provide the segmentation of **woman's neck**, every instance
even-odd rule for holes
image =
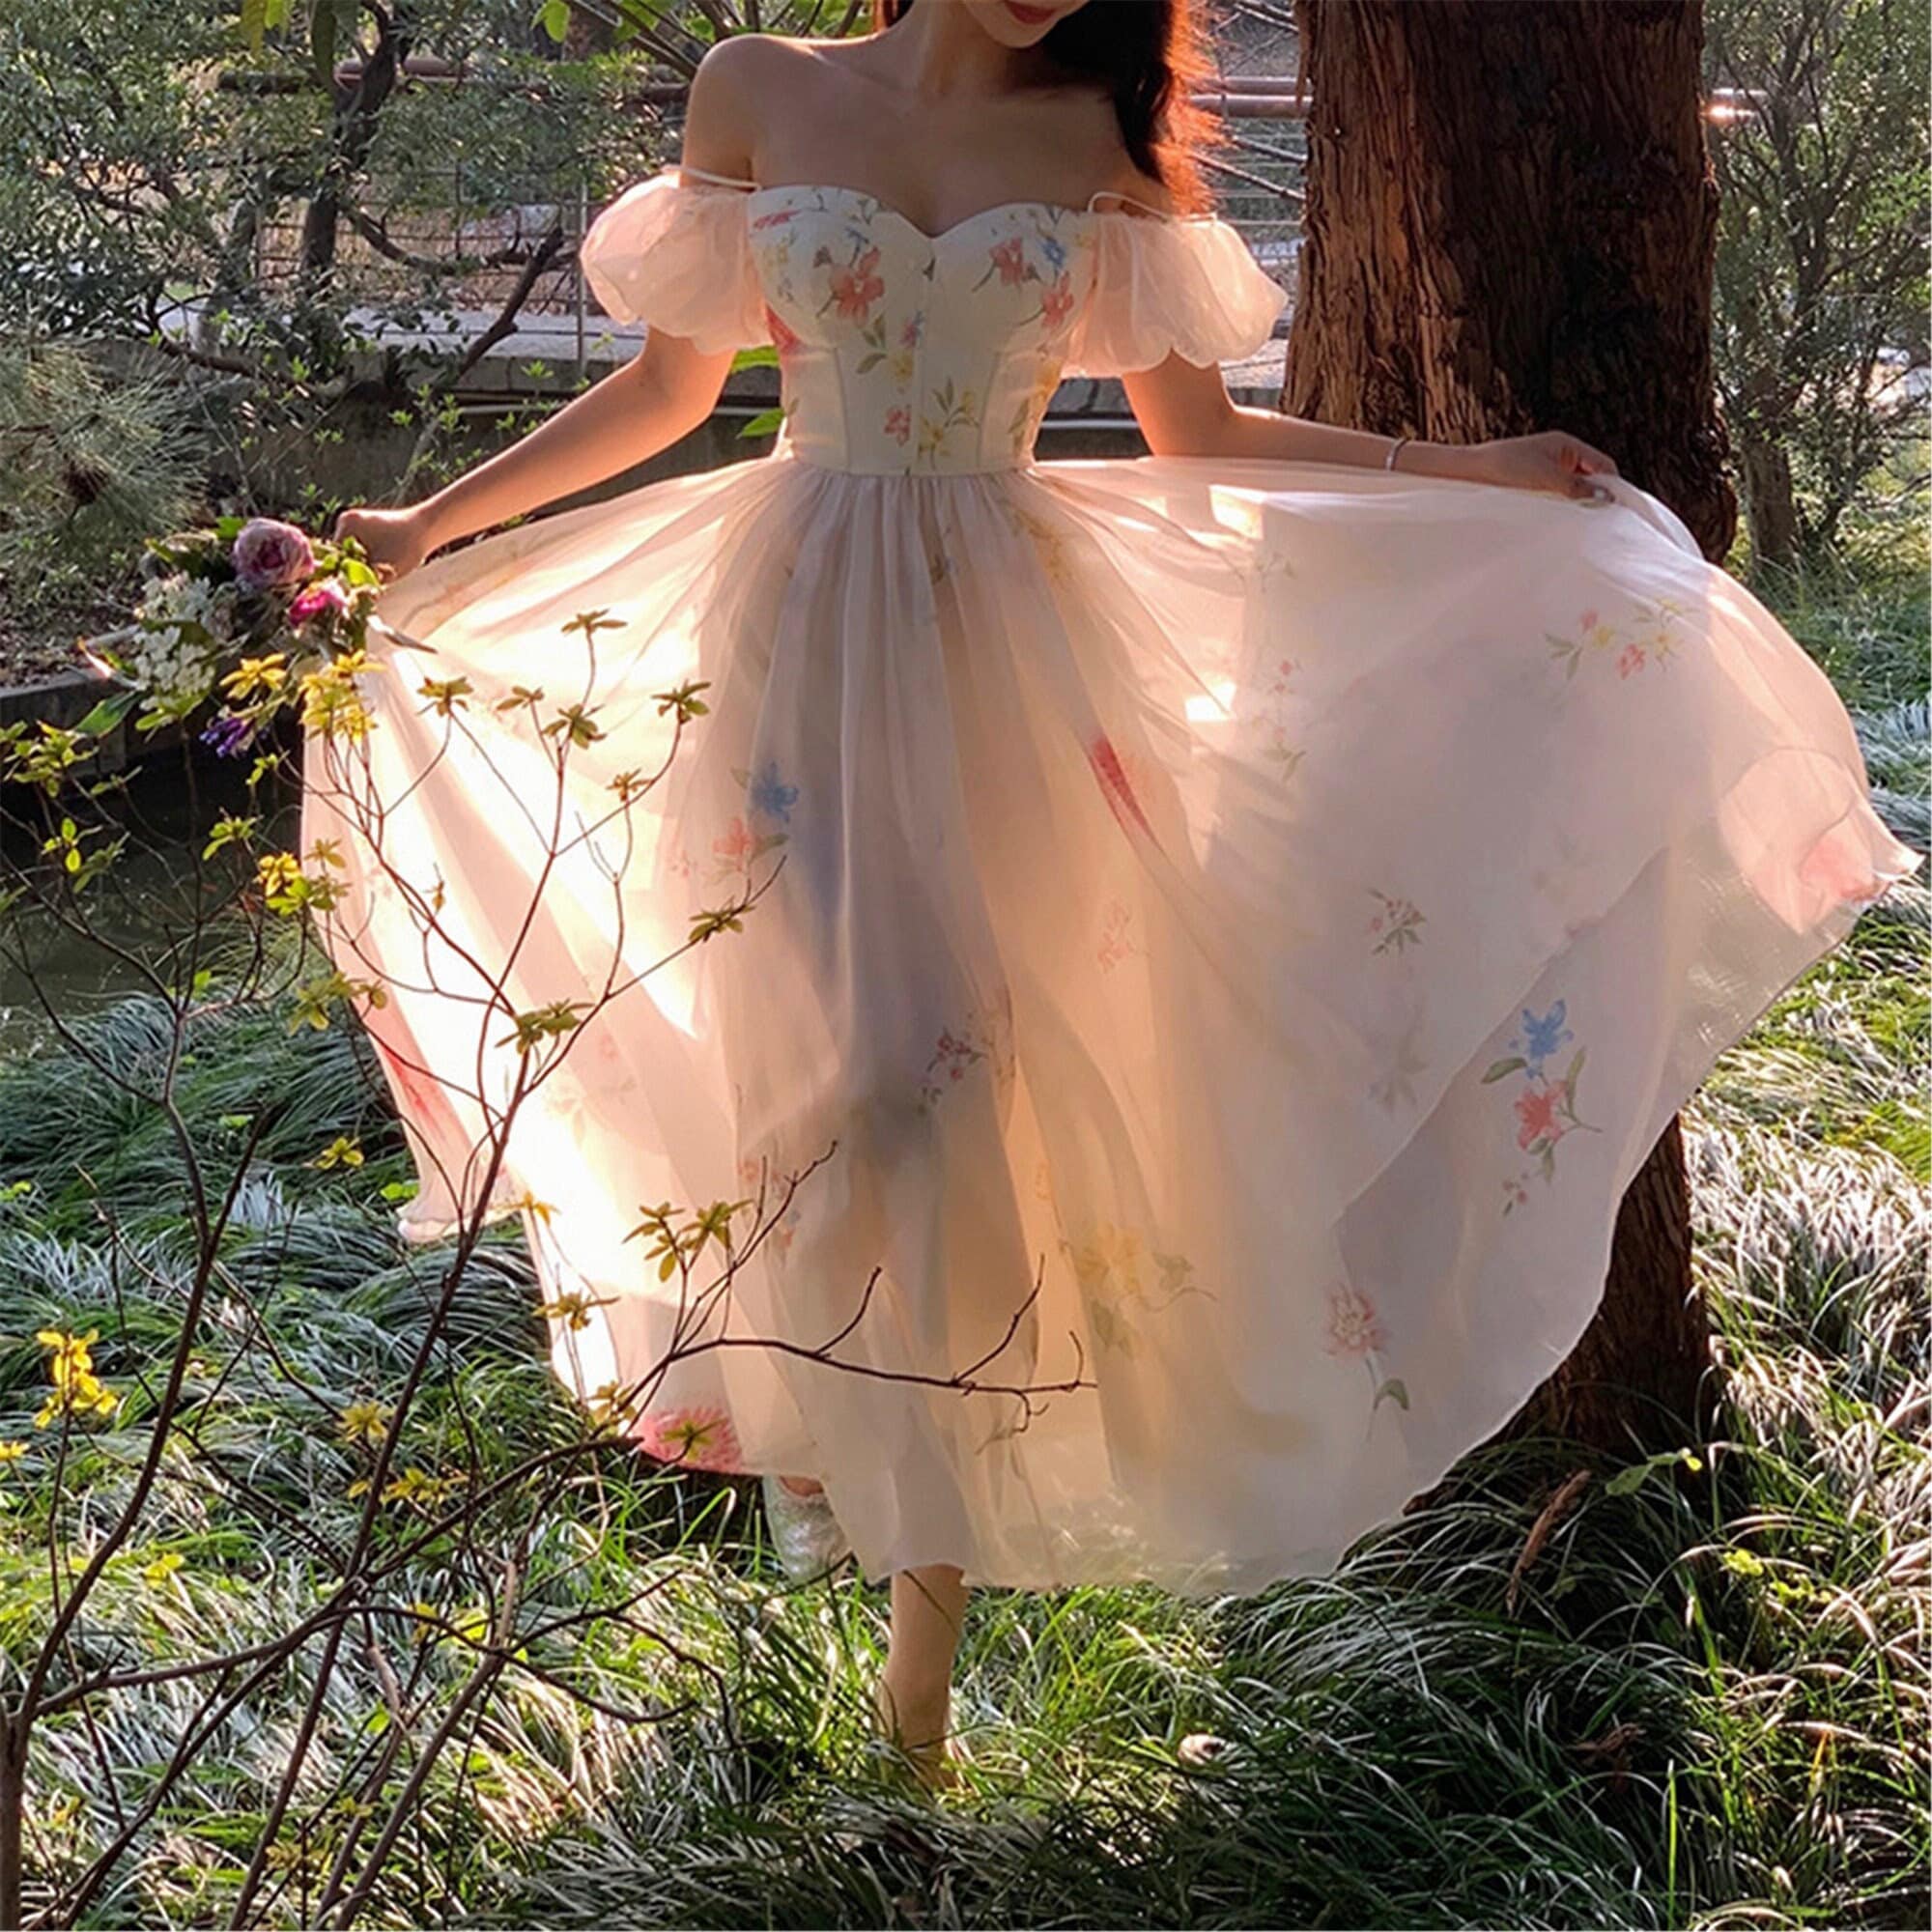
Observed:
[[[1017,49],[1004,46],[981,28],[968,8],[934,0],[913,6],[876,43],[893,80],[910,92],[929,98],[1005,95],[1037,83],[1052,71],[1052,64],[1037,47]]]

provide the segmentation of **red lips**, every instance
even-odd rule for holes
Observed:
[[[1019,4],[1019,0],[1006,0],[1008,11],[1022,24],[1030,27],[1037,26],[1052,19],[1057,10],[1050,7],[1037,7]]]

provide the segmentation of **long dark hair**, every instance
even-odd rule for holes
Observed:
[[[1038,44],[1063,70],[1102,82],[1111,94],[1123,144],[1138,169],[1164,185],[1178,209],[1199,213],[1211,205],[1197,156],[1219,135],[1218,124],[1192,103],[1192,91],[1209,73],[1194,0],[1129,0],[1126,5],[1093,0],[1056,24]],[[882,31],[903,17],[915,0],[874,0],[875,28]]]

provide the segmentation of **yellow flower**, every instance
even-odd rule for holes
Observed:
[[[342,1411],[339,1418],[339,1427],[346,1439],[373,1444],[386,1437],[391,1410],[386,1406],[374,1401],[362,1401],[351,1405]]]
[[[25,1455],[28,1445],[24,1440],[0,1440],[0,1465],[19,1460]]]
[[[119,1406],[120,1398],[101,1383],[94,1374],[90,1346],[99,1339],[99,1329],[90,1329],[85,1336],[76,1336],[70,1331],[49,1328],[37,1331],[37,1339],[51,1352],[47,1367],[53,1388],[35,1418],[36,1427],[45,1428],[63,1416],[111,1415]]]
[[[592,1297],[573,1291],[540,1305],[539,1313],[548,1319],[563,1321],[572,1331],[581,1331],[591,1325],[591,1309],[604,1305],[616,1297]]]
[[[345,653],[301,677],[299,687],[302,702],[301,720],[304,729],[327,736],[340,736],[356,741],[365,736],[373,721],[355,681],[359,672],[380,670],[384,667],[369,663],[366,651],[358,648]]]
[[[354,1168],[363,1165],[365,1157],[355,1141],[349,1137],[339,1135],[309,1164],[316,1168],[325,1170],[340,1166]]]
[[[287,677],[285,654],[278,652],[263,657],[242,659],[239,665],[222,679],[222,685],[232,697],[244,698],[256,690],[272,691],[280,687]]]

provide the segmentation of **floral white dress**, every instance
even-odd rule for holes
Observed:
[[[1621,1191],[1713,1061],[1918,858],[1875,818],[1852,725],[1827,680],[1751,594],[1703,560],[1672,513],[1626,482],[1610,504],[1335,467],[1193,458],[1037,463],[1033,440],[1060,378],[1239,357],[1264,342],[1284,299],[1225,222],[1017,201],[934,234],[844,187],[729,185],[666,172],[635,185],[595,223],[583,260],[605,308],[715,348],[776,343],[786,422],[771,457],[654,484],[446,554],[387,592],[370,694],[373,729],[354,751],[312,738],[304,843],[333,839],[342,887],[329,940],[346,977],[385,979],[388,1003],[368,1009],[421,1176],[404,1232],[432,1239],[478,1197],[489,1127],[526,1084],[486,1210],[523,1214],[543,1282],[560,1376],[668,1460],[819,1476],[867,1575],[948,1561],[977,1583],[1035,1586],[1144,1577],[1197,1595],[1321,1570],[1508,1417],[1572,1348],[1599,1301]],[[649,1211],[669,1204],[672,1235],[722,1203],[667,1275]]]

